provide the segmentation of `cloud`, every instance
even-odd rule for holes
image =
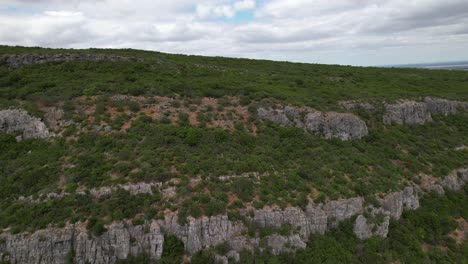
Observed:
[[[167,52],[300,61],[364,65],[373,64],[408,63],[432,60],[445,60],[460,59],[460,54],[468,54],[468,6],[465,0],[344,0],[340,1],[316,0],[176,0],[169,1],[151,0],[11,0],[0,2],[0,44],[79,48],[93,47],[138,48]],[[227,23],[245,13],[254,14],[253,19],[238,20],[234,23]]]

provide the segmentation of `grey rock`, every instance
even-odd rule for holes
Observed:
[[[325,211],[323,210],[321,205],[317,206],[315,206],[311,204],[309,204],[306,208],[306,216],[308,220],[308,224],[307,228],[309,232],[309,233],[314,234],[314,233],[323,234],[327,231],[328,223],[328,217]]]
[[[292,252],[298,249],[303,249],[306,247],[306,243],[297,235],[288,236],[288,237],[283,236],[275,234],[267,237],[266,238],[268,248],[271,252],[274,255],[278,255],[282,253],[291,252]]]
[[[10,109],[6,110],[0,110],[0,133],[21,133],[21,138],[17,138],[17,140],[32,138],[39,139],[44,139],[49,137],[50,135],[49,131],[45,124],[38,118],[29,115],[26,111],[22,110],[14,109]]]
[[[174,235],[184,242],[186,251],[192,254],[204,248],[214,247],[215,246],[226,241],[228,242],[232,238],[238,237],[242,236],[242,231],[246,230],[246,227],[240,222],[233,222],[229,221],[227,215],[221,215],[209,217],[204,217],[196,219],[189,217],[187,225],[180,225],[177,220],[178,220],[177,215],[168,215],[162,223],[161,221],[161,227],[164,233],[167,234]]]
[[[399,219],[404,209],[413,210],[419,208],[419,199],[417,194],[412,187],[406,187],[403,191],[397,192],[392,193],[388,194],[382,199],[380,201],[384,210],[389,212],[390,216],[391,216],[395,219]]]
[[[458,109],[462,104],[462,102],[455,101],[444,99],[427,97],[423,100],[427,105],[428,109],[431,114],[440,114],[446,116],[456,114]]]
[[[82,60],[99,61],[141,61],[143,60],[134,58],[110,55],[90,54],[24,54],[20,55],[5,55],[0,57],[0,65],[3,64],[13,68],[17,68],[21,67],[25,65],[40,64],[49,63],[60,63],[70,61]]]
[[[229,262],[227,257],[225,256],[215,255],[215,263],[220,264],[228,264]]]
[[[383,122],[388,125],[393,124],[398,124],[419,125],[423,124],[427,122],[432,121],[432,117],[426,103],[417,102],[411,101],[395,104],[385,104],[385,113],[383,117]]]
[[[444,195],[445,193],[444,189],[443,188],[440,184],[430,184],[426,186],[425,189],[428,192],[434,192],[440,195]]]
[[[309,133],[316,135],[318,135],[322,134],[323,128],[324,119],[324,115],[321,112],[317,111],[311,111],[305,115],[304,121],[305,127]]]
[[[70,225],[64,228],[49,228],[30,234],[26,233],[14,235],[4,232],[0,234],[0,258],[11,263],[65,263],[68,254],[73,248],[76,263],[113,263],[118,260],[145,253],[155,260],[160,258],[163,249],[164,235],[175,235],[184,242],[185,248],[189,254],[227,242],[232,250],[225,256],[219,258],[223,260],[230,258],[238,259],[238,253],[244,249],[250,250],[266,246],[275,254],[293,251],[299,248],[304,248],[310,234],[323,234],[336,227],[339,222],[357,215],[353,230],[358,238],[364,239],[374,236],[387,237],[390,217],[398,220],[404,210],[416,210],[419,206],[419,196],[425,187],[410,186],[399,192],[389,193],[379,200],[381,207],[368,206],[363,209],[364,199],[360,197],[330,201],[318,204],[311,203],[304,209],[290,207],[283,210],[266,208],[254,211],[254,216],[247,219],[263,227],[280,228],[289,224],[294,232],[286,236],[274,234],[261,241],[259,237],[251,238],[244,236],[247,229],[243,222],[231,222],[226,215],[197,218],[188,218],[186,224],[179,224],[177,213],[168,213],[164,220],[152,221],[139,226],[134,226],[128,221],[114,223],[107,227],[108,231],[98,237],[89,236],[82,224]],[[468,168],[462,168],[446,177],[439,183],[454,190],[462,188],[468,179]],[[150,190],[143,184],[138,187],[130,187],[127,191],[144,192]],[[430,184],[439,184],[438,179],[431,179]],[[51,194],[47,198],[59,197],[63,194]]]
[[[257,114],[259,118],[269,120],[274,123],[281,124],[279,125],[286,126],[292,126],[293,122],[291,121],[283,110],[268,108],[261,108],[257,109]]]
[[[237,252],[233,250],[229,251],[226,255],[226,257],[229,259],[233,259],[236,263],[240,261],[240,254]]]
[[[368,130],[365,122],[355,115],[348,113],[340,113],[332,112],[324,113],[310,109],[305,110],[287,106],[283,109],[259,108],[257,114],[259,118],[269,120],[283,126],[294,126],[300,128],[304,128],[308,133],[323,136],[325,139],[338,138],[342,140],[353,140],[362,138],[364,136],[368,135]]]
[[[323,207],[323,209],[328,218],[328,228],[334,228],[342,221],[348,219],[353,216],[358,214],[363,213],[363,205],[364,199],[361,197],[357,197],[355,198],[343,199],[327,202]]]
[[[125,259],[132,255],[138,255],[144,253],[148,254],[152,259],[159,259],[162,253],[164,238],[160,231],[158,223],[154,221],[140,226],[132,226],[131,223],[123,223],[113,224],[108,227],[108,231],[98,237],[90,237],[87,233],[85,228],[78,225],[71,225],[64,228],[49,228],[38,231],[32,234],[22,234],[14,235],[7,233],[0,234],[0,238],[5,241],[5,251],[8,252],[6,261],[13,263],[38,263],[42,264],[55,263],[59,264],[66,263],[69,254],[74,253],[74,263],[114,263],[119,259]]]
[[[455,175],[450,175],[446,177],[445,178],[445,179],[441,181],[441,185],[452,191],[458,191],[462,189],[464,185],[464,182]]]
[[[330,112],[325,115],[323,127],[323,134],[326,139],[337,138],[345,141],[359,139],[369,134],[365,122],[356,116],[352,114],[346,113],[340,113]]]
[[[353,230],[354,234],[360,239],[365,239],[369,238],[373,236],[379,236],[384,238],[387,237],[390,218],[389,216],[384,216],[383,220],[380,224],[368,223],[366,218],[362,215],[360,215],[356,218]]]
[[[463,183],[464,184],[468,182],[468,168],[465,168],[457,170],[457,176]]]

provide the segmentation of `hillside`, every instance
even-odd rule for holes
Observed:
[[[136,50],[67,50],[0,46],[0,229],[0,262],[11,263],[178,263],[182,262],[207,263],[217,261],[223,263],[315,263],[330,262],[363,263],[468,262],[467,224],[468,140],[468,72],[458,71],[356,67],[178,55]]]

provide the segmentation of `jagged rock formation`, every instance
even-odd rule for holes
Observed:
[[[353,231],[358,238],[364,239],[373,236],[387,237],[390,218],[399,219],[404,210],[416,210],[419,206],[419,197],[422,193],[422,189],[415,185],[406,188],[402,191],[390,193],[378,200],[380,207],[366,206],[363,197],[344,199],[317,204],[310,203],[305,210],[293,207],[282,210],[267,208],[254,211],[254,215],[250,217],[246,208],[243,213],[247,221],[261,227],[280,228],[287,224],[298,234],[283,235],[273,234],[262,239],[257,236],[248,238],[245,234],[248,228],[242,221],[230,221],[226,215],[197,218],[188,218],[185,224],[179,224],[177,213],[167,213],[164,220],[155,220],[136,227],[126,221],[112,224],[107,227],[108,231],[98,237],[88,235],[82,224],[78,223],[64,228],[50,228],[30,234],[25,233],[15,235],[5,232],[0,234],[0,259],[14,263],[66,263],[67,258],[73,254],[75,263],[113,263],[117,260],[140,254],[147,254],[153,259],[159,259],[162,253],[165,235],[174,235],[184,242],[186,251],[191,254],[206,248],[211,248],[222,243],[227,243],[231,249],[227,256],[218,256],[218,259],[226,263],[227,257],[238,258],[238,252],[244,249],[260,248],[264,250],[268,248],[275,254],[291,251],[304,247],[310,234],[321,234],[336,227],[339,222],[356,216]],[[455,171],[440,182],[449,190],[460,190],[468,180],[468,168]]]
[[[447,116],[447,115],[451,115],[455,114],[459,111],[467,111],[468,109],[468,103],[464,102],[457,101],[438,98],[427,97],[423,100],[427,105],[428,109],[431,114],[439,114]]]
[[[395,104],[389,104],[385,105],[385,113],[383,119],[384,124],[399,124],[420,125],[433,120],[426,104],[412,101],[408,101],[403,103]]]
[[[143,182],[137,182],[139,183],[134,183],[120,184],[116,186],[106,186],[98,188],[87,189],[83,188],[79,188],[76,193],[78,194],[85,195],[88,190],[89,194],[95,198],[100,198],[104,196],[110,195],[114,192],[120,189],[128,192],[132,195],[143,194],[153,194],[153,188],[160,189],[163,184],[160,182],[153,182],[149,183]],[[51,199],[55,199],[65,197],[71,194],[66,192],[57,193],[51,192],[43,195],[35,200],[33,195],[25,197],[21,195],[17,200],[26,200],[32,202],[42,202],[47,201]]]
[[[0,65],[6,65],[12,68],[18,68],[24,65],[39,64],[49,63],[54,62],[63,62],[79,60],[102,61],[140,61],[141,59],[111,55],[95,54],[24,54],[20,55],[5,55],[0,57]]]
[[[390,216],[385,216],[380,224],[370,223],[369,224],[367,220],[363,215],[359,215],[356,219],[354,226],[353,231],[356,236],[361,239],[365,239],[369,238],[373,236],[379,236],[384,238],[386,237],[388,233],[388,229],[390,221]]]
[[[335,138],[339,138],[342,140],[352,140],[359,139],[368,134],[368,130],[365,122],[355,115],[348,113],[327,112],[325,113],[309,109],[301,109],[287,106],[282,109],[262,108],[257,109],[257,114],[259,118],[272,121],[283,126],[293,126],[304,129],[311,134],[320,135],[327,139]]]
[[[4,241],[2,246],[0,246],[0,257],[3,252],[3,259],[12,263],[42,263],[46,264],[53,263],[67,263],[67,261],[72,255],[75,263],[113,263],[120,259],[125,259],[132,255],[147,254],[153,259],[159,259],[162,253],[164,237],[161,233],[158,223],[154,221],[153,222],[138,226],[134,226],[130,223],[123,222],[110,225],[107,232],[98,237],[88,235],[86,229],[78,224],[76,225],[70,225],[64,228],[49,228],[44,230],[40,230],[32,234],[23,234],[17,235],[5,234],[1,234],[0,237]],[[5,257],[5,252],[9,253]]]
[[[43,139],[48,138],[50,135],[49,131],[45,124],[38,118],[29,115],[26,111],[22,110],[14,109],[10,109],[6,110],[0,110],[0,133],[18,133],[22,134],[17,137],[17,141],[30,138]]]
[[[385,112],[383,119],[384,124],[397,124],[420,125],[432,121],[432,114],[438,114],[446,116],[456,114],[460,111],[468,111],[468,103],[438,98],[426,97],[423,102],[406,101],[394,104],[385,104]]]

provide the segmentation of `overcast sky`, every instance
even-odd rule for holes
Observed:
[[[175,53],[255,58],[331,64],[380,65],[445,61],[468,60],[468,0],[215,0],[20,0],[0,0],[0,44],[13,45],[76,48],[133,48]]]

